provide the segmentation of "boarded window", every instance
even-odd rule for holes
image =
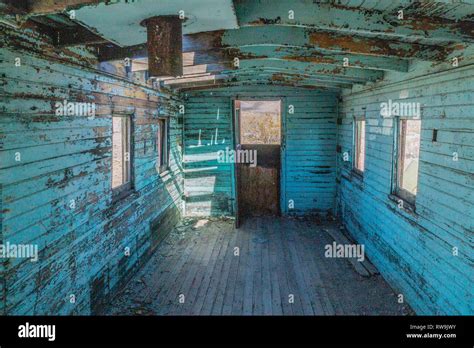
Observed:
[[[112,188],[117,189],[130,186],[131,178],[131,116],[119,115],[114,115],[112,118]]]
[[[363,173],[365,168],[365,120],[355,120],[354,127],[354,168],[356,172]]]
[[[157,148],[156,150],[158,155],[157,160],[157,167],[159,172],[166,171],[169,167],[169,150],[168,127],[168,119],[160,119],[158,122],[158,129],[156,143]]]
[[[398,124],[397,145],[397,156],[396,171],[397,175],[396,182],[396,194],[401,198],[413,204],[417,193],[419,161],[421,124],[421,120],[417,119],[400,119]]]
[[[281,132],[280,101],[240,101],[240,144],[256,144],[279,145],[281,142]]]

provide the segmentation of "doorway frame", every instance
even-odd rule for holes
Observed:
[[[238,142],[240,142],[240,114],[236,115],[235,101],[280,101],[280,166],[279,175],[280,179],[279,190],[280,201],[279,214],[283,215],[287,213],[286,196],[286,137],[286,107],[287,101],[285,96],[269,96],[249,95],[245,94],[237,94],[231,97],[230,103],[231,111],[231,118],[232,140],[233,142],[232,147],[236,152]],[[233,163],[232,174],[232,187],[233,211],[236,221],[236,228],[240,227],[238,194],[239,190],[238,174],[238,168],[237,163]]]

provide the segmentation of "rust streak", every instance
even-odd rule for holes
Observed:
[[[284,56],[283,59],[293,61],[305,62],[318,63],[326,63],[331,64],[338,63],[336,62],[338,61],[331,57],[326,57],[322,55],[314,56],[294,56],[290,55],[288,56]]]

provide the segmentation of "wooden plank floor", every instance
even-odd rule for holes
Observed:
[[[327,230],[339,228],[334,222],[322,223],[306,219],[261,217],[247,219],[239,230],[234,229],[232,220],[186,220],[171,233],[158,248],[148,263],[134,276],[130,282],[113,300],[105,310],[105,314],[114,315],[350,315],[403,315],[412,314],[410,308],[397,302],[397,297],[380,275],[373,275],[368,278],[357,273],[347,259],[326,258],[324,246],[334,241]]]

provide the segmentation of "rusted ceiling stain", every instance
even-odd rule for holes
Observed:
[[[290,55],[282,57],[282,59],[293,61],[306,62],[314,63],[318,63],[335,64],[339,62],[335,59],[329,56],[325,56],[322,54],[314,54],[311,56],[300,56]]]
[[[243,59],[255,59],[272,58],[266,55],[258,54],[257,54],[250,52],[242,52],[240,48],[231,47],[233,48],[228,48],[224,50],[228,59],[236,58]]]
[[[279,73],[275,73],[271,75],[271,81],[276,81],[281,82],[292,83],[292,84],[303,81],[306,79],[302,76],[297,75],[299,74],[289,74]]]
[[[52,1],[48,0],[33,0],[35,1],[28,0],[26,8],[27,12],[38,14],[39,13],[54,13],[61,12],[67,9],[78,9],[85,6],[96,5],[103,2],[107,3],[112,1],[108,0],[56,0]]]
[[[226,31],[224,30],[215,30],[217,31],[212,31],[193,34],[189,34],[184,36],[183,45],[183,50],[186,51],[200,50],[214,48],[218,48],[227,47],[223,43],[222,38]]]
[[[474,38],[474,22],[467,20],[474,15],[471,15],[454,20],[438,15],[426,15],[426,13],[437,13],[441,14],[449,12],[448,4],[432,2],[433,3],[423,2],[422,7],[421,8],[420,3],[415,2],[404,8],[403,7],[404,15],[403,20],[397,20],[390,24],[399,25],[403,25],[414,30],[432,31],[439,30],[444,30],[454,34],[458,33],[470,38]],[[395,20],[398,17],[394,16]]]
[[[251,25],[268,25],[281,24],[281,17],[277,17],[272,19],[262,18],[262,17],[258,19],[250,22],[248,23]]]
[[[364,54],[395,56],[406,58],[412,58],[416,57],[423,58],[431,57],[440,60],[445,58],[453,48],[436,46],[421,45],[414,43],[409,44],[401,42],[375,38],[341,35],[335,35],[327,32],[313,31],[308,34],[309,38],[309,43],[324,49],[333,50],[339,50],[347,52],[354,52]]]
[[[339,49],[345,51],[369,54],[395,55],[400,54],[392,48],[390,43],[385,40],[370,38],[361,38],[350,36],[344,36],[334,35],[330,33],[317,31],[309,33],[309,43],[313,45],[317,45],[322,48],[327,49]]]

